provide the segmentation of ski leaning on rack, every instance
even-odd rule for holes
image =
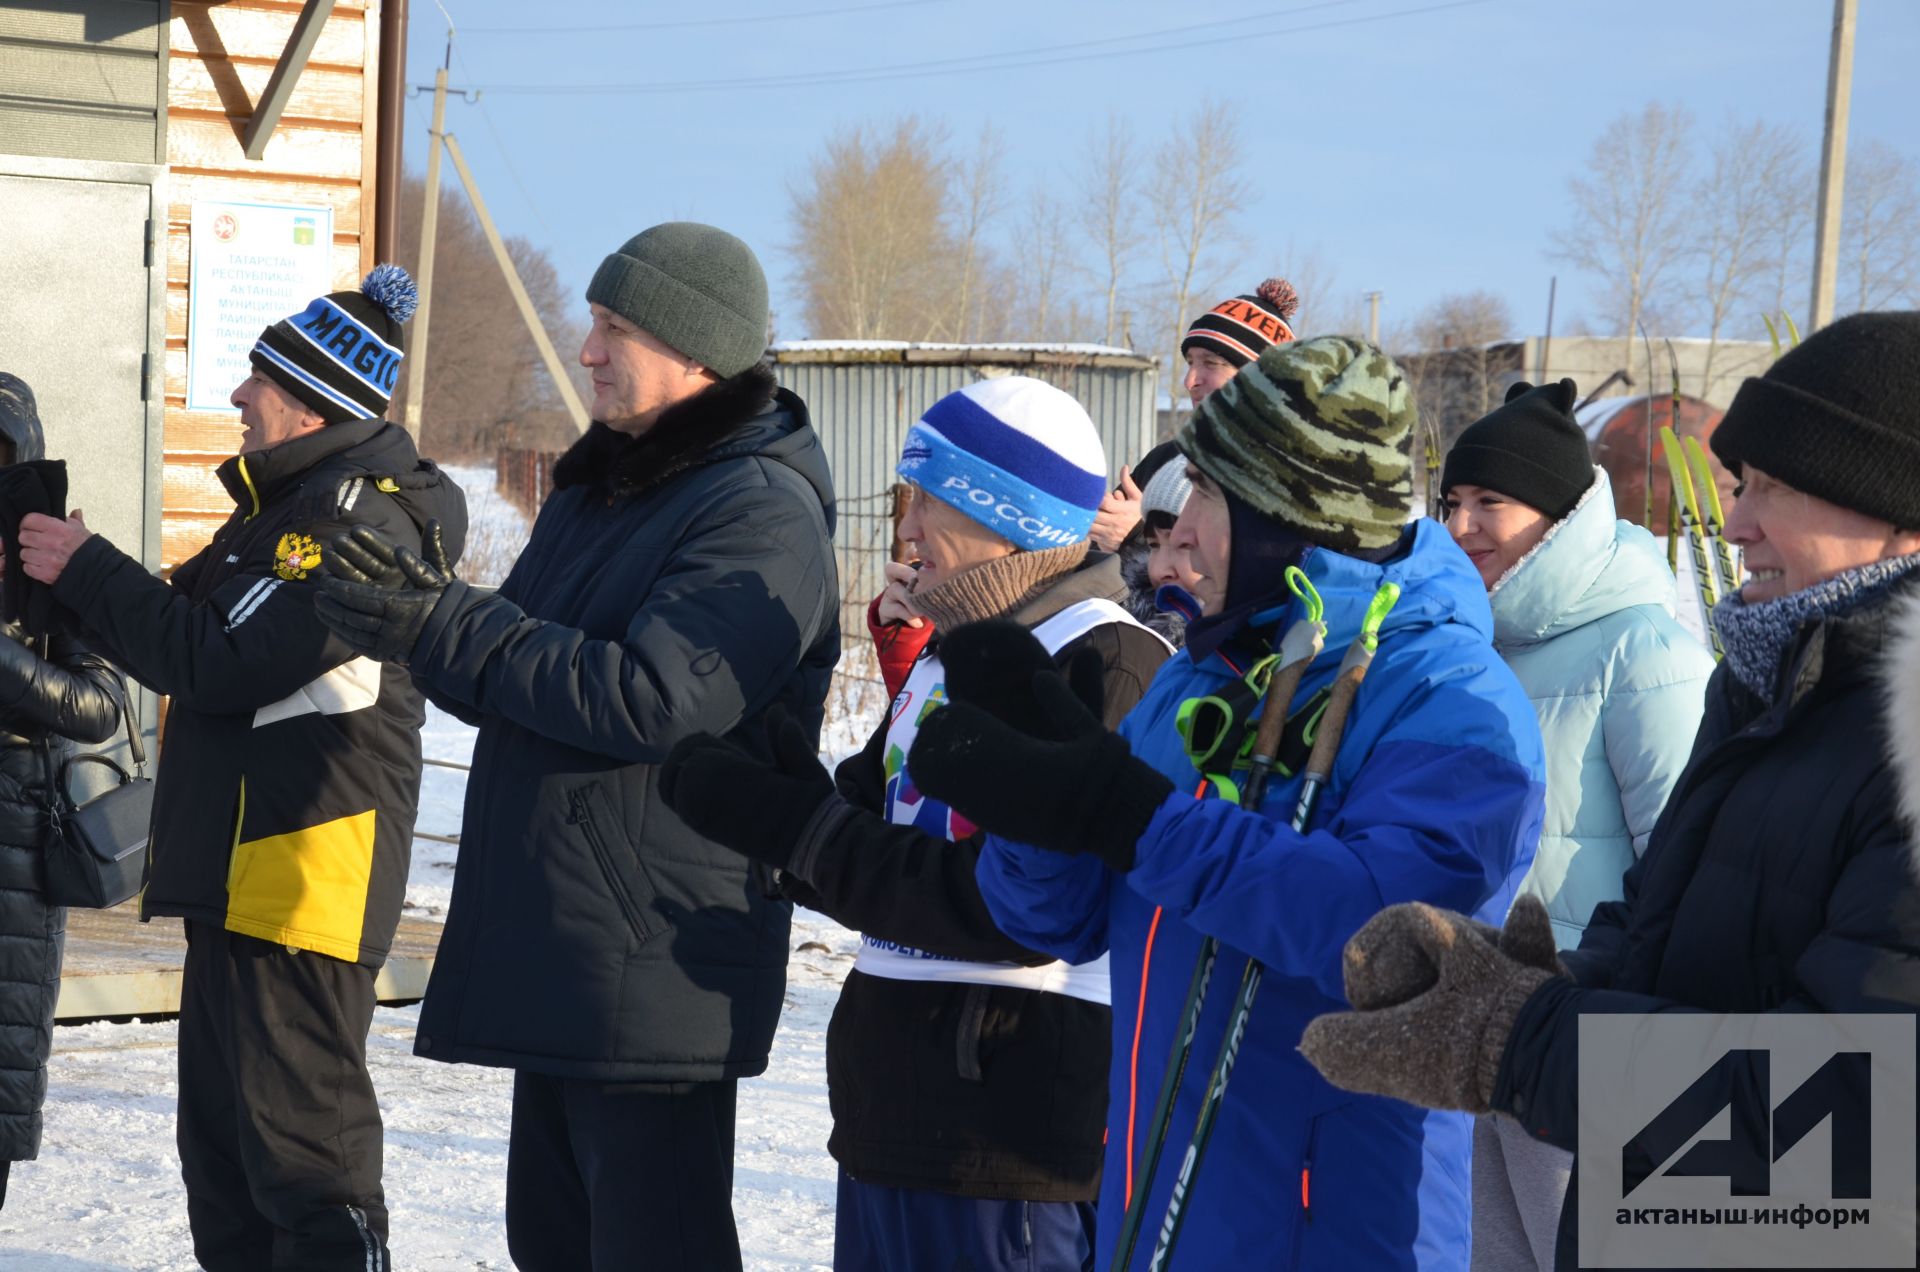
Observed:
[[[1661,428],[1662,447],[1668,464],[1671,486],[1670,503],[1678,512],[1681,534],[1686,540],[1692,565],[1695,589],[1712,652],[1717,661],[1723,656],[1723,648],[1713,621],[1713,610],[1718,600],[1713,577],[1714,570],[1700,519],[1699,505],[1680,441],[1671,426]]]
[[[1701,515],[1707,540],[1711,549],[1717,595],[1723,599],[1732,595],[1742,585],[1731,548],[1724,535],[1725,518],[1719,490],[1704,449],[1696,437],[1688,436],[1681,439],[1686,459],[1698,490]]]
[[[1172,1190],[1155,1248],[1148,1264],[1149,1272],[1167,1272],[1202,1157],[1208,1144],[1244,1039],[1252,1007],[1265,971],[1257,959],[1249,958],[1215,1066],[1203,1095],[1195,1130]],[[1376,592],[1356,636],[1337,671],[1328,705],[1320,722],[1305,770],[1291,825],[1296,832],[1305,832],[1320,793],[1329,780],[1351,707],[1373,659],[1383,621],[1399,599],[1401,588],[1389,581]],[[1151,1179],[1142,1180],[1142,1197],[1151,1188]]]

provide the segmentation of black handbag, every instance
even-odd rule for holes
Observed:
[[[148,857],[154,785],[144,774],[146,754],[123,680],[122,702],[134,775],[106,754],[88,753],[71,756],[54,775],[51,743],[43,739],[50,794],[50,830],[44,855],[44,893],[49,904],[86,908],[112,908],[134,896],[143,887]],[[81,804],[73,803],[69,785],[76,765],[101,764],[118,777],[118,784]]]

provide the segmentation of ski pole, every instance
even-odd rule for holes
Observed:
[[[1671,427],[1662,428],[1662,440],[1681,525],[1688,545],[1697,596],[1702,609],[1704,625],[1716,660],[1722,657],[1724,652],[1711,614],[1717,601],[1712,578],[1712,570],[1699,520],[1698,503],[1677,436]]]
[[[1380,626],[1401,595],[1398,584],[1383,583],[1370,604],[1359,633],[1349,647],[1339,669],[1306,766],[1291,826],[1297,832],[1305,832],[1321,791],[1328,782],[1353,702],[1377,649]],[[1208,1143],[1245,1035],[1253,1004],[1265,972],[1258,959],[1249,958],[1219,1054],[1204,1093],[1196,1126],[1171,1194],[1156,1246],[1148,1264],[1150,1272],[1164,1272],[1168,1268],[1200,1163]]]
[[[1740,588],[1740,581],[1730,546],[1724,536],[1724,511],[1718,487],[1704,449],[1694,436],[1682,438],[1683,449],[1702,493],[1702,509],[1707,537],[1714,554],[1717,591],[1723,597],[1730,596]]]
[[[1285,577],[1289,588],[1305,607],[1305,614],[1287,630],[1278,652],[1279,664],[1269,682],[1254,745],[1253,769],[1240,800],[1242,807],[1257,808],[1277,756],[1291,702],[1308,667],[1323,648],[1326,631],[1323,602],[1302,570],[1290,566]],[[1156,1102],[1140,1173],[1141,1186],[1128,1200],[1112,1269],[1124,1272],[1134,1255],[1147,1201],[1171,1121],[1173,1105],[1191,1054],[1211,976],[1218,959],[1219,940],[1206,936],[1189,985]]]

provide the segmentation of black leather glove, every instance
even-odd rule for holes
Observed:
[[[404,663],[411,657],[428,619],[452,579],[437,520],[429,520],[422,541],[431,561],[369,526],[356,526],[348,533],[335,536],[325,560],[329,576],[321,579],[315,610],[322,622],[358,653],[378,661]]]
[[[1049,662],[1048,668],[1027,675],[1028,693],[1045,723],[1044,731],[1028,732],[1001,719],[976,702],[955,701],[935,712],[922,724],[907,760],[918,787],[981,827],[1006,838],[1063,853],[1092,853],[1118,872],[1132,869],[1136,844],[1155,812],[1174,788],[1170,780],[1133,756],[1124,740],[1109,732]],[[1009,687],[1001,695],[1018,697]]]
[[[768,711],[764,731],[770,762],[727,740],[705,732],[682,739],[671,751],[660,773],[660,793],[667,804],[693,831],[746,857],[786,870],[804,830],[823,803],[835,797],[835,787],[801,724],[777,704]]]

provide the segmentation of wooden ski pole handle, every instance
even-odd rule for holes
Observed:
[[[1314,741],[1305,770],[1307,776],[1319,782],[1327,781],[1341,742],[1347,718],[1371,660],[1370,653],[1343,669],[1332,687],[1328,704],[1317,727]]]
[[[1311,659],[1298,660],[1276,671],[1265,696],[1265,706],[1256,730],[1253,754],[1254,761],[1269,764],[1275,759],[1283,735],[1290,705]]]

